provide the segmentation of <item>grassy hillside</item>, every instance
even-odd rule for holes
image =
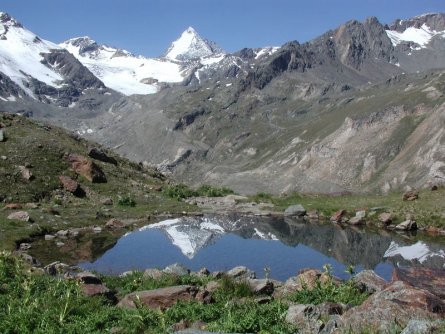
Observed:
[[[50,231],[56,231],[63,228],[102,225],[111,218],[130,219],[146,219],[152,215],[166,212],[173,213],[194,210],[194,208],[163,194],[160,190],[168,182],[163,175],[150,168],[145,168],[140,165],[121,158],[105,150],[108,155],[117,161],[117,165],[89,158],[105,173],[107,183],[93,183],[75,172],[67,158],[69,154],[77,154],[88,157],[89,150],[97,145],[59,128],[33,122],[23,117],[0,112],[0,121],[5,140],[0,143],[0,200],[4,206],[9,203],[19,203],[29,214],[34,223],[7,219],[8,215],[17,210],[3,208],[0,212],[0,248],[14,249],[16,240]],[[82,199],[63,189],[59,179],[60,175],[68,176],[77,181],[86,194]],[[32,177],[28,180],[22,176],[23,166],[31,173]],[[108,198],[112,199],[113,205],[103,205],[102,202]]]

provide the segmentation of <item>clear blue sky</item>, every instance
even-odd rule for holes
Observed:
[[[383,23],[390,23],[397,18],[407,18],[427,12],[445,12],[445,0],[439,0],[296,0],[0,0],[0,11],[7,12],[21,22],[26,27],[43,38],[57,43],[73,37],[88,35],[98,42],[125,49],[133,53],[148,56],[158,56],[163,54],[170,44],[174,40],[189,26],[194,27],[202,36],[214,41],[229,53],[245,47],[278,46],[290,40],[307,41],[351,19],[362,20],[370,16],[375,16]]]

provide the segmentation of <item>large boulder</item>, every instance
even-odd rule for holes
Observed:
[[[284,216],[304,216],[306,213],[306,211],[304,207],[300,204],[295,204],[297,205],[292,205],[286,208],[284,212]]]
[[[407,283],[413,286],[426,290],[444,300],[445,300],[445,270],[441,269],[420,268],[416,268],[394,268],[392,275],[392,281],[402,281]]]
[[[96,164],[85,157],[81,155],[75,154],[70,154],[68,157],[68,161],[71,162],[73,170],[78,174],[84,177],[91,182],[96,183],[103,183],[107,182],[105,175],[101,169]]]
[[[414,316],[418,319],[436,319],[445,316],[445,302],[436,296],[425,290],[413,287],[405,282],[399,281],[395,281],[389,285],[383,290],[372,295],[361,305],[353,308],[346,312],[343,316],[343,320],[345,328],[354,332],[359,332],[365,328],[372,331],[378,331],[382,333],[389,333],[391,327],[396,323],[400,325],[406,325]]]
[[[139,291],[128,294],[118,303],[118,307],[131,308],[137,308],[138,304],[153,309],[165,309],[171,307],[179,301],[189,301],[194,300],[198,293],[199,288],[188,285],[182,285],[180,286],[176,286],[145,291]]]

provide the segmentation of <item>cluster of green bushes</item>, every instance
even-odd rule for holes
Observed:
[[[231,189],[224,187],[221,188],[208,185],[203,185],[196,189],[193,189],[184,184],[179,184],[177,185],[170,185],[164,188],[163,193],[167,196],[179,200],[188,198],[201,196],[206,197],[220,197],[235,193]]]

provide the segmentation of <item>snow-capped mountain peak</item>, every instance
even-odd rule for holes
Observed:
[[[41,62],[43,58],[42,54],[49,53],[53,50],[61,49],[58,45],[42,39],[30,31],[26,29],[16,20],[3,11],[0,15],[0,71],[6,75],[30,96],[35,96],[28,86],[29,78],[32,77],[50,86],[57,87],[63,79],[61,75]]]
[[[1,24],[6,26],[7,25],[9,26],[22,27],[21,23],[16,20],[8,14],[4,12],[0,12],[0,22]]]
[[[418,45],[417,49],[426,48],[433,38],[445,38],[445,14],[437,13],[429,13],[427,14],[420,15],[408,20],[396,20],[386,31],[387,34],[394,46],[396,46],[404,42],[411,42]]]
[[[197,59],[208,56],[218,53],[223,53],[222,49],[218,47],[215,43],[207,40],[199,35],[193,27],[188,27],[181,35],[177,40],[172,43],[170,47],[165,54],[165,58],[182,61],[192,60]]]

